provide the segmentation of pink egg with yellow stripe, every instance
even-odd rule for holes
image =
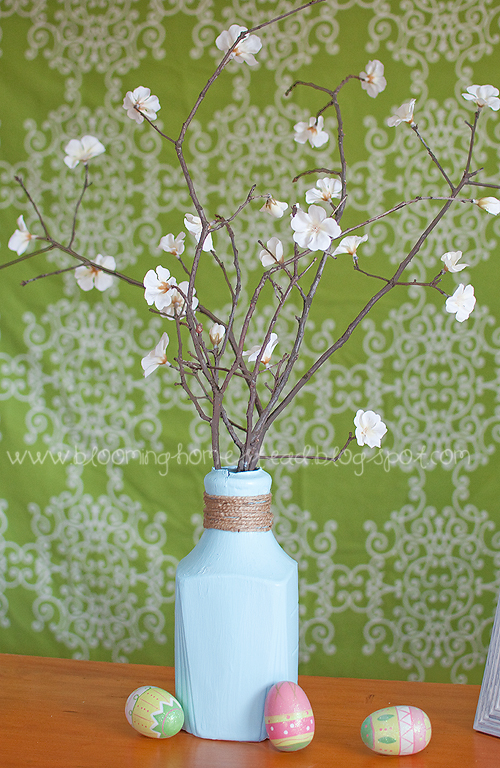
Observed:
[[[272,686],[266,697],[264,712],[266,732],[273,746],[282,751],[297,751],[307,746],[314,736],[315,724],[313,713],[309,700],[303,690],[295,682],[283,681]]]

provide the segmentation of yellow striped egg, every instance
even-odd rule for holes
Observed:
[[[314,717],[310,703],[305,693],[295,682],[283,681],[272,686],[266,697],[264,713],[266,732],[273,746],[282,751],[297,751],[307,746],[311,741],[314,735],[315,727]]]

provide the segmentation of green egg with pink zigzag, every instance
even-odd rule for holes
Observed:
[[[408,755],[415,754],[423,750],[429,743],[432,732],[431,724],[427,714],[417,707],[408,705],[397,705],[378,710],[369,715],[363,722],[361,728],[361,737],[366,746],[377,753],[388,755]]]

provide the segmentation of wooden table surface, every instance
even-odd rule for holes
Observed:
[[[126,721],[123,711],[127,697],[138,686],[151,683],[174,693],[173,668],[56,659],[0,654],[0,768],[289,768],[380,768],[387,765],[396,768],[500,768],[500,739],[476,732],[472,728],[479,690],[478,686],[316,677],[301,677],[299,681],[310,699],[316,719],[316,735],[309,747],[294,753],[278,752],[269,742],[245,743],[203,740],[183,732],[168,740],[150,739],[135,732]],[[391,704],[410,704],[420,707],[429,715],[433,728],[432,741],[424,751],[414,756],[392,757],[376,755],[363,745],[359,734],[360,724],[369,713]]]

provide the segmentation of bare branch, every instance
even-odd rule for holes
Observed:
[[[440,172],[443,176],[452,191],[454,189],[454,185],[448,176],[432,151],[419,132],[418,127],[416,123],[410,123],[410,126],[417,136],[427,151],[432,160],[435,164]]]
[[[472,181],[468,181],[467,184],[472,185],[474,185],[480,187],[496,189],[500,189],[500,185],[497,185],[489,183],[480,182]]]
[[[295,454],[281,455],[277,454],[269,455],[259,455],[259,459],[270,460],[282,460],[286,459],[307,460],[311,460],[335,463],[340,459],[347,449],[351,442],[355,439],[353,433],[350,432],[346,442],[342,448],[337,453],[334,457],[329,457],[325,455],[307,455]]]
[[[464,172],[464,177],[469,175],[472,158],[473,149],[475,141],[475,137],[477,125],[481,110],[480,106],[475,113],[474,122],[471,126],[468,122],[467,124],[471,130],[471,135],[469,145],[469,150]]]
[[[24,184],[23,179],[19,176],[14,176],[15,180],[16,180],[23,190],[29,201],[35,211],[46,236],[46,239],[50,240],[48,231],[44,221],[38,208],[35,202],[28,191]]]
[[[0,265],[0,270],[9,267],[38,255],[54,250],[56,246],[52,244],[44,248],[37,250],[33,252],[25,254],[9,262]],[[41,239],[40,237],[35,239]]]
[[[87,258],[80,255],[71,248],[65,246],[49,237],[50,242],[52,243],[53,247],[71,256],[79,261],[82,265],[94,268],[95,270],[104,272],[130,284],[139,287],[144,290],[144,286],[143,283],[115,270],[110,269]]]
[[[341,176],[341,171],[337,171],[325,168],[315,168],[317,169],[308,170],[301,173],[292,179],[292,182],[296,182],[302,177],[306,175],[314,174],[319,173],[325,173],[331,175]]]
[[[163,132],[158,127],[145,113],[141,111],[137,104],[134,104],[133,107],[150,125],[160,136],[175,145],[176,140],[169,136]]]
[[[216,231],[234,220],[249,203],[256,199],[268,198],[268,195],[261,195],[253,196],[253,192],[255,191],[257,185],[255,183],[251,188],[245,200],[240,205],[232,215],[227,219],[221,217],[217,217],[219,220],[219,224],[214,226],[213,227],[212,231]]]
[[[28,279],[21,282],[21,286],[24,286],[32,282],[48,277],[61,274],[66,272],[73,271],[79,266],[74,264],[73,266],[55,271],[39,275],[33,278]]]
[[[85,170],[84,177],[84,182],[82,191],[78,200],[75,206],[71,235],[68,247],[72,247],[76,234],[76,229],[77,217],[79,209],[83,200],[84,194],[91,184],[89,180],[88,165],[86,162],[84,165]]]
[[[236,433],[233,427],[236,427],[244,432],[246,431],[244,427],[236,424],[231,420],[227,416],[225,409],[221,408],[221,416],[224,423],[229,433],[231,438],[238,449],[242,452],[244,448],[244,443],[240,439]]]
[[[183,359],[183,348],[180,324],[176,318],[176,325],[178,345],[178,356],[174,359],[178,364],[179,368],[178,369],[182,387],[195,407],[200,417],[203,421],[211,422],[211,418],[204,412],[199,403],[199,399],[192,391],[187,381],[184,368],[185,362]]]

